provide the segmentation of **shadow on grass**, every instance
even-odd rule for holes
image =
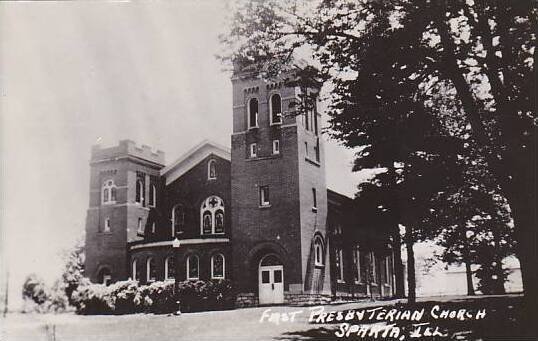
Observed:
[[[470,298],[445,302],[429,301],[412,304],[395,304],[381,307],[386,310],[394,309],[401,310],[419,310],[424,308],[424,314],[420,321],[396,321],[387,323],[395,323],[400,329],[400,335],[405,335],[405,340],[427,340],[431,341],[444,340],[462,340],[466,341],[491,340],[532,340],[522,336],[522,313],[521,308],[522,296],[497,296],[499,297],[475,298]],[[370,327],[374,324],[379,325],[380,321],[364,319],[360,321],[355,319],[347,321],[335,321],[316,328],[314,323],[310,325],[314,328],[304,331],[288,332],[275,339],[282,340],[311,340],[315,341],[336,340],[396,340],[392,338],[383,338],[380,333],[376,338],[366,335],[359,335],[355,332],[341,338],[336,337],[335,332],[342,323],[346,323]],[[457,311],[464,308],[473,315],[482,308],[486,310],[485,318],[459,320],[454,318],[448,319],[435,319],[430,312],[435,305],[439,305],[442,310]],[[418,336],[414,338],[410,337],[416,328],[415,323],[428,323],[433,327],[437,327],[444,336]],[[365,309],[374,309],[380,306],[373,306]],[[344,315],[349,311],[344,309]]]

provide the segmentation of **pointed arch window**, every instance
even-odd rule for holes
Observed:
[[[199,260],[198,256],[194,255],[192,255],[187,258],[186,264],[187,272],[187,279],[190,280],[199,279]]]
[[[318,266],[323,266],[324,264],[324,251],[323,242],[320,236],[316,236],[314,242],[314,255],[315,265]]]
[[[216,160],[210,160],[208,163],[208,178],[209,180],[213,180],[217,178],[216,165]]]
[[[113,180],[109,179],[104,182],[102,188],[102,203],[105,204],[112,204],[116,203],[116,192],[117,190]]]
[[[252,98],[249,100],[248,109],[248,127],[250,128],[254,128],[258,127],[258,114],[259,110],[258,101],[256,98]]]
[[[223,279],[225,276],[225,259],[223,255],[221,254],[217,254],[211,257],[211,278],[214,279]]]
[[[178,204],[173,207],[172,212],[172,237],[184,231],[185,225],[185,215],[186,215],[184,206],[182,204]]]
[[[201,234],[220,234],[224,233],[225,229],[225,212],[224,203],[222,199],[217,196],[211,196],[204,200],[201,206],[200,216],[201,226]]]
[[[281,124],[282,122],[282,105],[281,96],[278,94],[273,94],[270,99],[271,125],[277,124]]]

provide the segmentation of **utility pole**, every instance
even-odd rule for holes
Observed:
[[[3,317],[5,318],[7,314],[8,310],[8,297],[9,289],[8,291],[9,281],[9,272],[10,271],[6,270],[6,274],[5,289],[4,306]]]

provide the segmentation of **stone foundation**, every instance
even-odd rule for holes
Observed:
[[[331,297],[328,295],[319,294],[297,293],[284,293],[284,305],[290,305],[294,306],[298,305],[302,306],[307,305],[314,305],[329,304],[331,301]],[[235,306],[236,308],[251,307],[258,306],[259,304],[258,296],[253,293],[241,293],[236,296]]]
[[[251,307],[258,306],[259,303],[257,295],[253,293],[238,293],[236,297],[236,301],[235,306],[236,308]]]
[[[317,305],[328,304],[331,302],[331,298],[329,295],[317,294],[310,294],[306,293],[296,294],[285,293],[284,296],[285,303],[289,305]]]

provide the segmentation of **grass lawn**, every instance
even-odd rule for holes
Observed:
[[[361,335],[355,331],[337,338],[335,333],[342,332],[342,323],[379,328],[395,323],[399,330],[398,338],[378,335],[377,340],[520,340],[520,309],[522,297],[518,295],[503,295],[505,296],[424,298],[412,306],[405,304],[401,300],[370,302],[360,302],[323,306],[325,316],[317,315],[314,319],[321,318],[317,323],[309,321],[313,307],[262,307],[222,311],[183,314],[178,316],[143,314],[116,316],[79,316],[72,314],[46,315],[34,314],[8,314],[7,318],[0,321],[1,325],[0,341],[79,340],[97,340],[101,341],[116,340],[134,341],[141,340],[305,340],[373,340],[373,336]],[[431,337],[423,335],[413,338],[414,323],[429,323],[429,327],[437,326],[444,336]],[[419,321],[407,321],[404,314],[397,316],[394,312],[418,311],[425,310]],[[466,309],[467,317],[462,322],[455,315],[459,309]],[[337,321],[337,311],[343,316],[354,316],[346,321]],[[454,310],[454,318],[440,318],[443,311],[447,314]],[[485,309],[485,316],[479,315],[479,319],[475,319],[477,311]],[[436,304],[440,308],[433,311],[437,319],[430,313]],[[376,312],[375,318],[368,319],[372,311]],[[293,321],[288,318],[295,313]],[[394,308],[392,315],[387,313]],[[332,316],[327,313],[335,311]],[[361,310],[363,315],[359,320]]]

